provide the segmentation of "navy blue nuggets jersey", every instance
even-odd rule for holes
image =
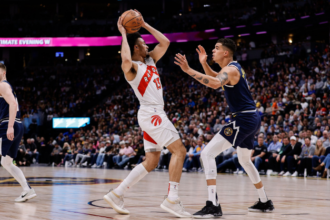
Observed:
[[[231,112],[233,113],[245,111],[250,110],[255,110],[256,108],[255,104],[252,97],[251,93],[248,87],[246,79],[246,75],[240,64],[236,61],[232,61],[226,66],[232,66],[238,69],[239,72],[241,77],[240,78],[239,82],[235,85],[233,86],[229,85],[225,85],[224,90],[225,96]]]
[[[14,129],[14,140],[11,140],[7,139],[7,133],[9,118],[9,105],[6,101],[1,95],[0,97],[0,154],[3,156],[9,156],[12,158],[16,158],[19,145],[22,138],[24,132],[24,128],[23,125],[20,120],[20,113],[17,98],[15,93],[13,90],[12,86],[6,81],[2,81],[1,83],[8,83],[10,86],[17,103],[17,112],[15,122],[13,127]]]
[[[229,124],[225,125],[219,133],[221,135],[232,144],[234,148],[238,147],[245,148],[251,150],[253,149],[254,137],[259,131],[261,120],[260,115],[256,111],[256,107],[251,94],[248,87],[246,79],[245,73],[240,64],[235,61],[228,63],[227,67],[228,66],[233,66],[238,69],[241,77],[238,83],[235,86],[227,85],[224,86],[225,96],[228,104],[232,113],[232,120]]]
[[[1,121],[5,120],[9,120],[9,105],[6,101],[1,95],[0,97],[0,119]],[[1,81],[9,84],[12,90],[12,92],[16,100],[18,107],[17,106],[17,111],[16,118],[19,119],[20,119],[21,115],[20,114],[19,107],[17,99],[16,94],[13,89],[11,85],[10,85],[8,81]]]

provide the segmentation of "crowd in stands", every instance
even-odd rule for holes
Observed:
[[[74,115],[78,105],[84,101],[89,109],[85,115],[91,117],[91,124],[78,130],[69,130],[48,138],[38,132],[26,134],[27,140],[21,144],[16,163],[21,166],[37,163],[45,163],[56,166],[69,166],[80,167],[129,169],[142,162],[146,158],[143,146],[143,132],[138,124],[137,117],[139,103],[132,89],[123,79],[123,75],[116,75],[108,68],[64,69],[60,71],[45,69],[33,71],[33,76],[27,77],[24,83],[15,85],[21,105],[23,118],[44,113],[43,118],[49,119],[55,116],[67,116]],[[326,176],[330,166],[330,101],[329,97],[330,85],[330,53],[328,45],[313,48],[310,53],[303,52],[301,45],[295,45],[285,59],[276,55],[271,62],[243,63],[246,76],[257,110],[262,117],[260,132],[256,138],[251,156],[252,161],[260,172],[272,175],[295,176]],[[215,133],[219,132],[225,123],[231,122],[231,114],[222,89],[214,90],[203,86],[171,64],[172,60],[169,58],[168,64],[163,60],[163,65],[168,67],[163,69],[161,78],[164,92],[165,110],[178,131],[187,150],[183,171],[203,171],[200,154]],[[237,159],[236,150],[232,147],[216,157],[218,172],[235,171],[235,173],[245,173]],[[113,92],[111,96],[106,96],[105,100],[97,99],[98,104],[92,105],[87,101],[95,98],[102,90],[102,86],[122,81],[123,86]],[[165,147],[161,154],[161,158],[157,169],[167,170],[171,154]],[[187,59],[192,67],[201,70],[197,55],[187,53]],[[264,56],[276,52],[276,46],[271,46],[263,51]],[[209,59],[209,64],[214,67],[214,63]],[[16,87],[22,87],[21,92]],[[67,74],[70,70],[73,74]],[[36,105],[42,101],[42,105]]]
[[[299,19],[303,16],[315,16],[315,14],[330,12],[330,3],[327,1],[306,1],[302,2],[290,1],[276,1],[259,3],[261,1],[234,1],[236,2],[218,5],[211,5],[205,8],[200,6],[198,7],[192,3],[186,5],[185,10],[178,12],[172,12],[160,13],[156,16],[150,17],[146,11],[145,20],[160,31],[165,33],[195,31],[202,31],[208,29],[218,29],[222,27],[233,27],[242,25],[265,24],[284,22],[288,19]],[[52,17],[29,18],[31,13],[19,14],[10,19],[5,18],[0,20],[0,26],[6,31],[0,33],[0,37],[73,37],[110,36],[114,36],[118,35],[116,25],[119,14],[115,12],[108,14],[103,9],[99,12],[95,11],[92,17],[76,15],[76,11],[72,10],[72,16],[63,16],[59,15]],[[50,13],[43,12],[42,17]],[[147,32],[142,31],[143,34]]]

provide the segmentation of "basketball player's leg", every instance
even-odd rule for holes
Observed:
[[[255,186],[257,190],[259,197],[259,202],[254,205],[255,206],[249,207],[249,211],[257,211],[268,212],[273,211],[274,208],[271,200],[268,200],[267,196],[265,192],[264,187],[260,178],[260,176],[257,170],[251,160],[251,151],[253,144],[252,140],[244,140],[241,144],[242,147],[237,147],[237,154],[239,162],[244,169],[245,171],[248,175],[251,181]]]
[[[129,212],[124,206],[124,200],[123,198],[126,191],[138,182],[151,171],[156,168],[159,160],[161,148],[157,145],[145,140],[144,141],[146,156],[146,160],[141,163],[135,167],[119,186],[104,196],[104,200],[117,212],[121,214],[129,214]]]
[[[182,139],[177,139],[166,148],[172,153],[172,154],[169,166],[169,187],[168,198],[173,201],[177,199],[178,197],[178,191],[179,183],[181,178],[183,165],[185,159],[186,153],[186,149],[183,144],[181,140]]]
[[[1,139],[2,143],[0,143],[1,148],[0,149],[0,154],[2,154],[1,160],[1,164],[17,181],[22,186],[23,190],[22,194],[17,199],[16,197],[15,202],[24,202],[37,196],[35,192],[29,185],[21,169],[20,169],[16,166],[13,163],[13,158],[16,158],[19,145],[21,139],[23,134],[23,125],[21,124],[15,123],[14,127],[15,137],[13,141],[8,140],[6,135],[3,135]]]
[[[172,154],[169,167],[169,179],[168,196],[163,202],[160,206],[162,209],[178,217],[191,217],[191,214],[185,211],[183,206],[178,195],[179,185],[181,177],[183,165],[186,154],[186,149],[183,144],[178,133],[172,130],[168,129],[164,129],[162,136],[168,138],[162,143]]]
[[[204,149],[201,154],[202,161],[204,168],[208,190],[208,200],[206,204],[207,209],[203,209],[193,215],[196,218],[204,218],[211,217],[222,216],[222,212],[217,200],[216,188],[216,184],[217,170],[215,158],[222,152],[233,146],[228,140],[221,135],[222,134],[217,133],[207,145]]]

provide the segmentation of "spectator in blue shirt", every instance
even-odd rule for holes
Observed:
[[[197,142],[197,144],[194,149],[193,152],[189,153],[191,152],[188,153],[183,167],[183,171],[187,171],[192,167],[200,168],[200,163],[199,161],[200,155],[202,151],[205,147],[205,143],[204,145],[202,141],[200,138]]]

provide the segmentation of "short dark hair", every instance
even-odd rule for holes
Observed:
[[[309,137],[305,137],[305,139],[309,139],[311,142],[311,138]]]
[[[3,63],[0,63],[0,69],[3,69],[5,72],[7,70],[6,67]]]
[[[133,56],[134,52],[134,47],[137,43],[138,38],[142,38],[140,34],[141,33],[136,32],[135,33],[129,34],[127,34],[127,39],[129,47],[131,52],[131,56]]]
[[[229,49],[230,49],[230,50],[232,53],[233,55],[236,51],[237,47],[235,43],[232,39],[226,38],[221,38],[219,39],[218,39],[217,43],[221,43],[221,44]]]

